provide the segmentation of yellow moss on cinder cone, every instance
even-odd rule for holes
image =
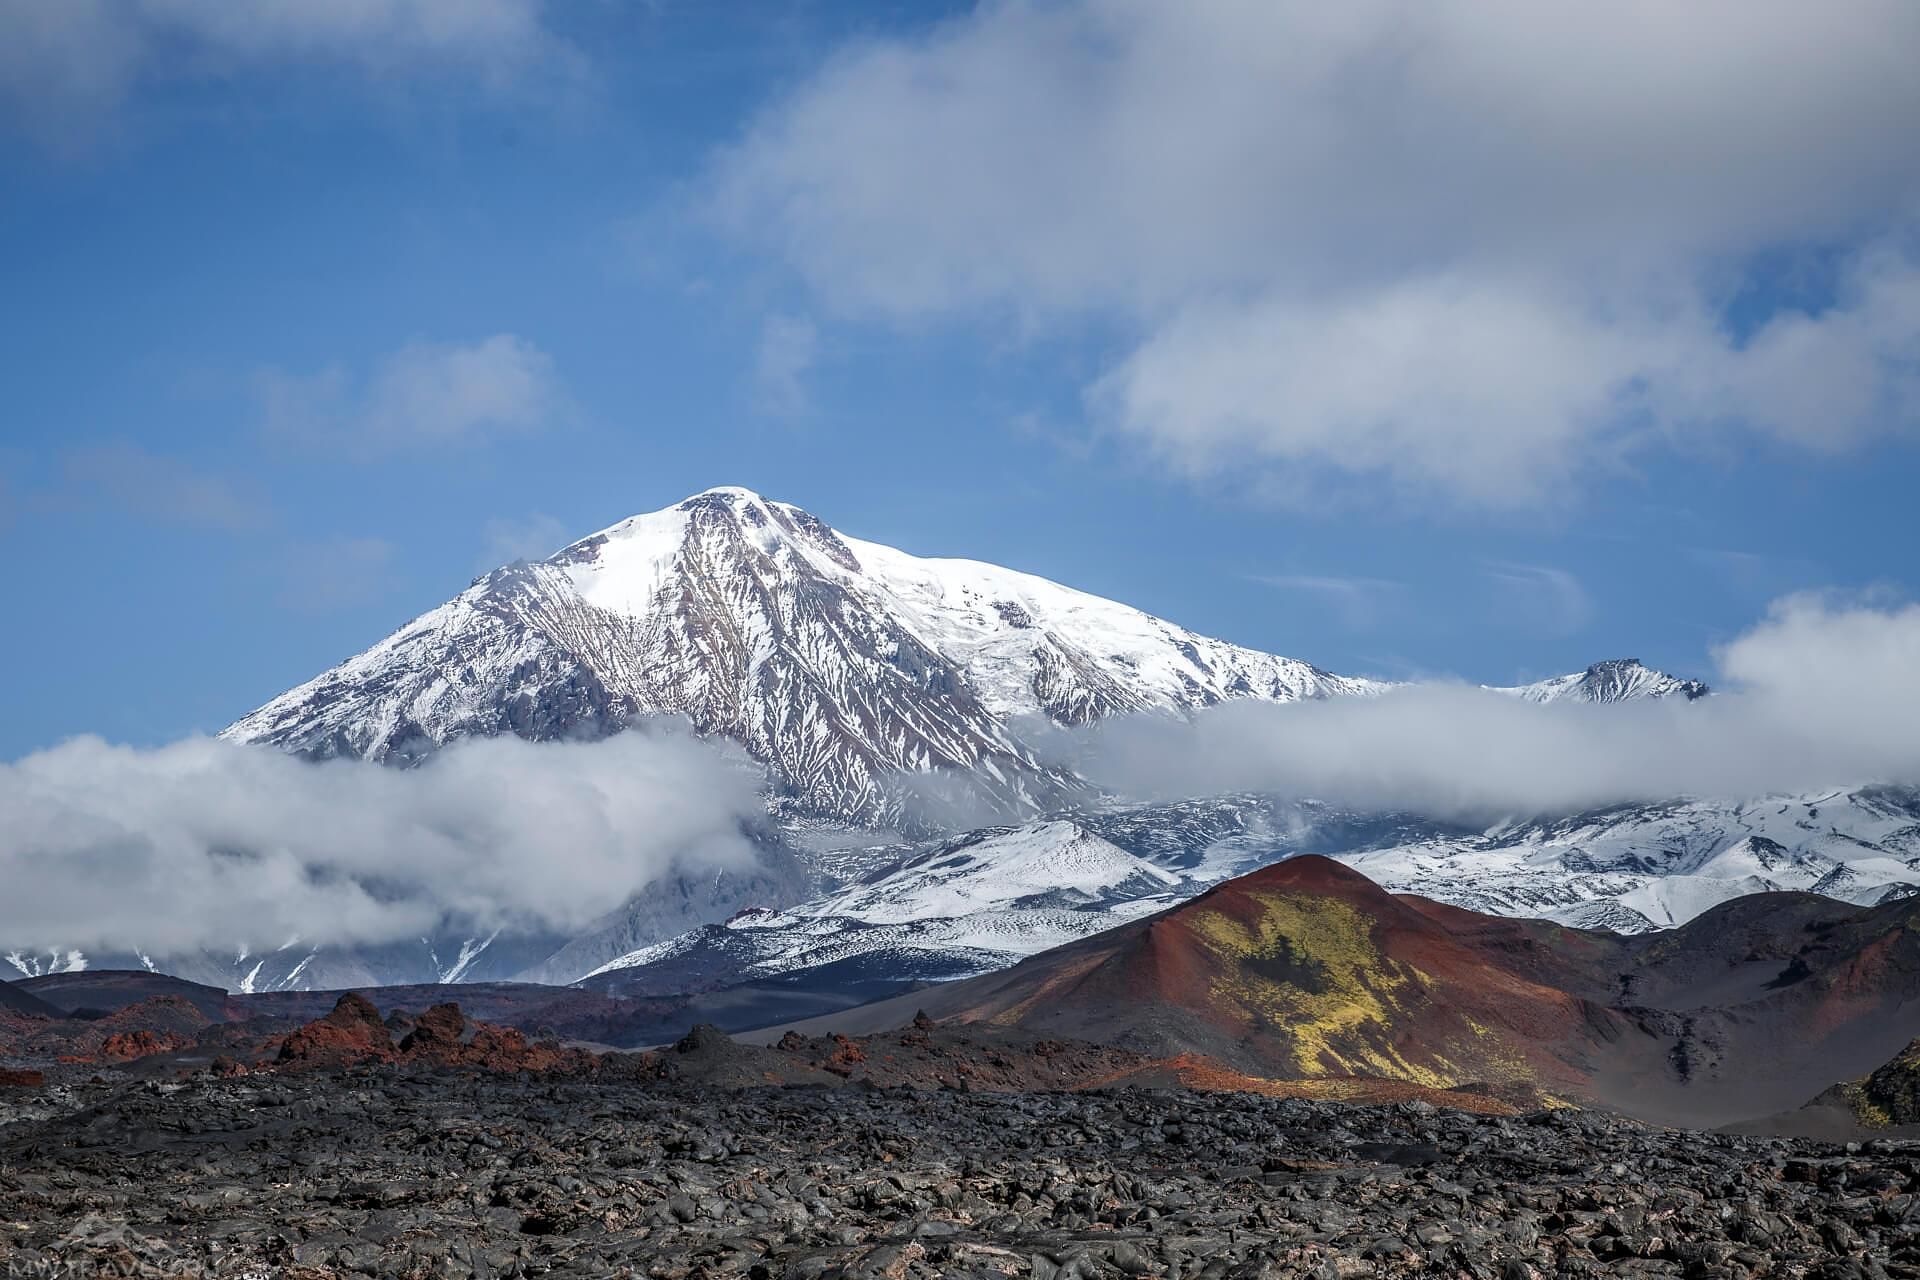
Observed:
[[[1287,1041],[1301,1076],[1371,1075],[1444,1089],[1469,1082],[1468,1076],[1446,1058],[1435,1054],[1431,1063],[1412,1063],[1387,1043],[1398,1017],[1431,983],[1427,974],[1382,954],[1373,938],[1373,920],[1353,907],[1333,899],[1254,891],[1247,895],[1259,908],[1251,923],[1217,911],[1198,911],[1185,923],[1217,959],[1224,974],[1212,994],[1258,1018],[1278,1038]],[[1263,977],[1248,966],[1259,961],[1298,966],[1311,978],[1306,984]]]

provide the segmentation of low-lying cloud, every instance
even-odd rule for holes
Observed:
[[[534,744],[503,738],[457,743],[417,770],[398,770],[356,761],[305,762],[272,749],[199,737],[148,750],[82,737],[0,768],[0,942],[19,947],[139,948],[157,954],[202,947],[275,947],[295,937],[315,943],[380,943],[425,936],[447,929],[577,929],[668,872],[745,868],[754,856],[740,824],[761,812],[758,774],[745,759],[683,733],[637,729],[597,743]]]
[[[1146,800],[1238,791],[1268,791],[1363,807],[1467,818],[1576,811],[1610,804],[1691,795],[1744,798],[1884,782],[1920,783],[1920,606],[1881,608],[1801,595],[1777,603],[1767,619],[1719,651],[1718,664],[1727,691],[1701,701],[1644,701],[1605,706],[1529,703],[1506,694],[1463,685],[1410,685],[1377,698],[1280,705],[1239,701],[1208,710],[1190,723],[1143,717],[1099,725],[1076,743],[1075,765],[1105,786]]]

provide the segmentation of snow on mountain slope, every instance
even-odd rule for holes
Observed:
[[[805,510],[736,488],[717,488],[608,528],[541,561],[500,568],[369,649],[236,721],[222,735],[320,757],[348,755],[407,763],[458,737],[512,732],[531,739],[611,733],[632,717],[669,713],[742,743],[800,811],[857,822],[898,822],[921,808],[1034,815],[1088,794],[1080,779],[1040,762],[1011,722],[1027,715],[1070,726],[1125,711],[1184,712],[1237,697],[1283,701],[1372,691],[1380,686],[1200,636],[1136,610],[1024,574],[970,561],[927,559],[842,536]]]
[[[1496,692],[1507,693],[1535,703],[1574,701],[1594,703],[1612,703],[1645,698],[1680,697],[1690,701],[1706,696],[1712,691],[1699,680],[1682,679],[1647,667],[1634,657],[1596,662],[1584,671],[1560,676],[1526,685],[1495,688]]]
[[[1179,883],[1180,877],[1133,856],[1070,822],[1050,822],[999,833],[986,833],[960,844],[947,843],[916,857],[882,877],[849,888],[819,904],[796,909],[808,915],[841,915],[878,924],[961,916],[999,908],[1044,906],[1078,909],[1122,898],[1140,898],[1164,893]]]
[[[1385,886],[1496,914],[1540,916],[1575,925],[1632,931],[1676,925],[1730,898],[1758,892],[1807,891],[1865,905],[1920,887],[1920,790],[1879,786],[1820,795],[1737,802],[1694,799],[1613,808],[1569,817],[1506,823],[1474,835],[1445,834],[1350,851],[1339,858]]]
[[[1059,725],[1078,725],[1119,713],[1143,710],[1183,712],[1241,696],[1281,702],[1378,691],[1377,682],[1330,675],[1303,662],[1250,650],[1194,634],[1138,610],[1025,574],[969,560],[918,558],[878,544],[847,539],[867,580],[880,589],[890,608],[967,675],[989,709],[1001,717],[1042,716]]]
[[[617,972],[626,994],[667,994],[689,990],[689,984],[736,983],[857,962],[864,979],[941,980],[985,972],[1158,910],[1198,891],[1203,886],[1119,848],[1071,821],[1056,821],[979,832],[931,847],[852,885],[784,911],[745,911],[734,919],[620,956],[581,977],[598,979]]]

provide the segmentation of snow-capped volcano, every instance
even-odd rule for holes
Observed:
[[[1756,834],[1787,848],[1788,867],[1759,841],[1702,870],[1653,856],[1701,816],[1650,805],[1645,824],[1617,814],[1477,832],[1403,815],[1344,815],[1304,801],[1194,802],[1127,810],[1033,748],[1035,725],[1076,726],[1130,712],[1183,715],[1233,699],[1288,701],[1377,693],[1386,686],[1201,636],[1137,609],[979,561],[923,558],[841,534],[800,507],[723,487],[612,526],[540,560],[502,567],[369,649],[235,722],[223,735],[318,757],[346,755],[408,764],[461,737],[511,733],[532,739],[604,735],[646,715],[684,715],[700,733],[733,739],[766,768],[778,801],[760,869],[737,884],[654,884],[575,938],[426,940],[422,959],[287,949],[288,961],[234,972],[232,984],[300,985],[365,961],[368,971],[461,980],[514,976],[569,982],[599,970],[642,984],[843,970],[899,982],[975,972],[1187,896],[1221,879],[1302,851],[1339,855],[1388,884],[1493,910],[1594,922],[1602,910],[1639,929],[1749,884],[1871,896],[1902,884],[1907,869],[1815,855],[1771,826],[1738,827],[1714,852]],[[1536,702],[1703,697],[1707,688],[1623,659],[1502,692]],[[907,839],[854,829],[907,827]]]
[[[1133,710],[1181,713],[1237,697],[1286,701],[1376,690],[1378,685],[1198,635],[1141,611],[1025,574],[968,560],[922,558],[842,535],[801,508],[733,487],[709,489],[662,511],[630,518],[538,562],[502,567],[369,649],[236,721],[222,736],[271,744],[316,757],[347,755],[405,762],[459,737],[510,732],[534,739],[613,732],[630,717],[683,714],[699,731],[735,739],[767,767],[776,787],[806,812],[856,821],[897,821],[914,797],[958,791],[1003,813],[1030,815],[1083,792],[1081,780],[1043,763],[1022,739],[1017,722],[1028,716],[1070,726]]]

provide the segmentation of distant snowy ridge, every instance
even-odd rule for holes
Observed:
[[[1649,668],[1634,657],[1597,662],[1583,671],[1514,687],[1495,687],[1493,691],[1516,696],[1530,702],[1543,704],[1570,701],[1605,704],[1644,699],[1680,698],[1689,701],[1707,696],[1712,690],[1699,680],[1683,679]]]
[[[1545,917],[1573,925],[1636,932],[1680,924],[1719,903],[1757,892],[1806,891],[1866,906],[1912,893],[1920,884],[1920,790],[1874,786],[1813,796],[1777,797],[1742,802],[1693,799],[1623,806],[1570,816],[1508,823],[1474,834],[1449,833],[1346,853],[1342,860],[1385,886],[1496,914]]]
[[[677,992],[702,983],[763,981],[813,973],[898,982],[945,980],[984,972],[1174,905],[1224,880],[1302,853],[1331,854],[1394,892],[1413,893],[1491,914],[1545,918],[1573,926],[1636,933],[1679,924],[1723,901],[1753,893],[1800,890],[1867,906],[1920,892],[1920,790],[1874,787],[1744,803],[1686,800],[1469,828],[1406,815],[1358,813],[1314,802],[1245,795],[1087,813],[1073,819],[994,829],[909,851],[849,883],[782,910],[752,911],[625,954],[571,977],[639,995]]]

